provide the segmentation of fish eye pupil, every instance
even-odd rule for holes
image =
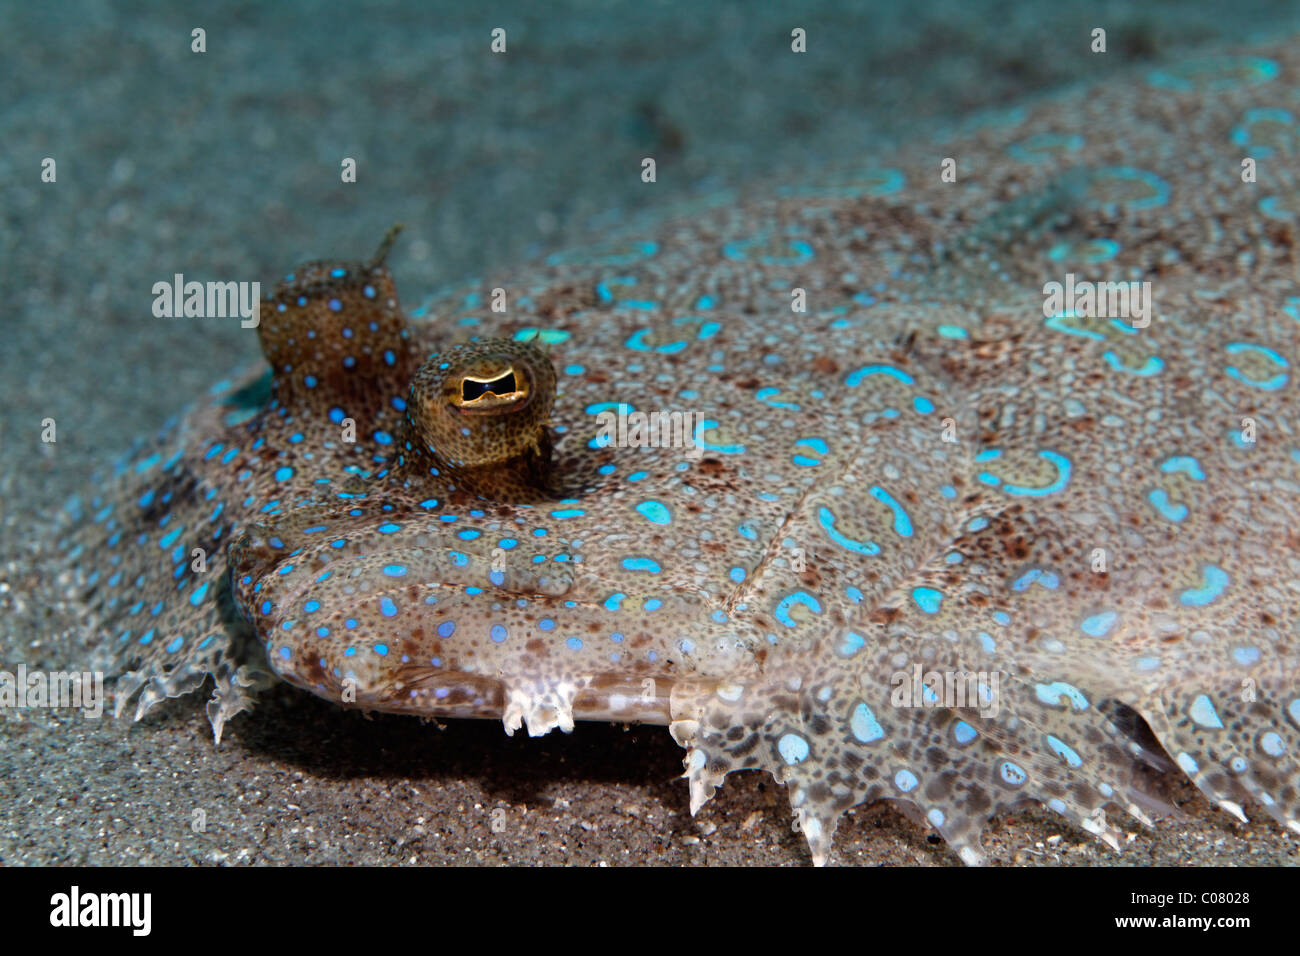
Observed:
[[[467,403],[478,399],[489,392],[498,395],[507,395],[518,391],[514,371],[511,369],[496,379],[484,382],[467,377],[462,380],[462,401]]]

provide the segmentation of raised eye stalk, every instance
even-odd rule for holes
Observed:
[[[418,481],[422,475],[436,475],[480,496],[506,501],[529,501],[546,495],[549,484],[551,444],[547,428],[555,396],[556,376],[548,356],[535,345],[503,339],[491,339],[452,347],[429,357],[412,379],[398,462],[407,481]]]

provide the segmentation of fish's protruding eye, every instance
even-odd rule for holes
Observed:
[[[481,494],[507,501],[534,497],[544,489],[550,454],[550,440],[547,428],[555,396],[556,375],[548,356],[535,345],[504,339],[490,339],[453,347],[429,357],[412,379],[402,446],[403,463],[416,472],[444,476]]]

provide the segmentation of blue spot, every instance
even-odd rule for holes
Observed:
[[[391,444],[393,440],[391,435],[384,431],[376,431],[373,435],[374,440],[381,445],[386,445]]]
[[[558,519],[566,519],[584,516],[585,512],[583,509],[562,509],[550,512],[551,516]]]
[[[934,411],[934,406],[932,402],[923,396],[918,396],[913,399],[913,405],[916,411],[922,414],[928,414]]]
[[[850,720],[850,728],[855,737],[861,742],[868,743],[881,739],[885,736],[884,730],[867,704],[859,702],[853,711]]]
[[[934,589],[925,587],[918,587],[913,589],[912,596],[916,604],[925,612],[933,615],[939,611],[943,598],[942,593]]]
[[[742,583],[746,578],[747,574],[745,569],[740,567],[732,567],[729,572],[729,576],[732,581],[736,583]]]
[[[778,751],[787,764],[792,765],[798,764],[807,759],[810,753],[809,745],[803,737],[792,733],[787,733],[780,738],[777,745]]]
[[[1188,709],[1188,715],[1197,725],[1210,729],[1223,729],[1223,724],[1213,704],[1207,695],[1201,694],[1195,698],[1192,704]]]
[[[1081,627],[1084,632],[1093,637],[1101,637],[1107,634],[1113,627],[1118,617],[1117,611],[1105,611],[1096,615],[1089,617],[1082,622]]]
[[[449,637],[454,633],[456,625],[451,621],[442,622],[437,629],[438,636],[445,638]]]
[[[192,605],[196,607],[201,605],[205,597],[208,586],[208,582],[204,582],[195,589],[191,594],[189,600]]]
[[[493,624],[490,629],[490,636],[492,641],[496,643],[502,643],[508,638],[508,632],[506,627],[500,624]]]
[[[837,650],[838,654],[843,657],[850,657],[856,654],[865,644],[865,638],[858,634],[850,631],[845,633],[843,641]]]
[[[387,597],[383,597],[380,601],[380,608],[385,617],[394,617],[397,613],[397,609],[393,601]]]
[[[1027,773],[1018,765],[1009,761],[1004,761],[999,767],[999,774],[1004,782],[1013,787],[1018,787],[1024,784],[1027,780]]]
[[[1181,472],[1198,481],[1203,481],[1205,476],[1197,460],[1188,456],[1173,456],[1160,465],[1162,472],[1168,474]]]
[[[894,781],[895,786],[902,792],[906,793],[912,791],[919,783],[918,778],[910,770],[902,769],[895,774]]]
[[[622,601],[625,597],[624,592],[616,592],[606,599],[604,606],[607,610],[614,611],[620,610]]]
[[[1070,767],[1075,768],[1082,766],[1082,761],[1078,754],[1071,748],[1063,742],[1054,736],[1048,734],[1046,741],[1050,748],[1059,756],[1063,758]]]
[[[1166,519],[1176,523],[1183,521],[1189,515],[1189,508],[1184,504],[1172,505],[1167,493],[1164,489],[1153,489],[1148,495],[1148,500],[1157,511]]]
[[[626,558],[621,561],[623,567],[628,570],[635,571],[648,571],[652,573],[659,573],[661,569],[659,564],[650,558]]]
[[[285,466],[278,469],[275,473],[275,479],[278,481],[285,481],[292,477],[294,473],[294,471],[291,467]]]
[[[401,577],[407,575],[407,567],[400,565],[386,565],[382,570],[385,575],[392,577]]]
[[[668,509],[660,501],[648,500],[637,505],[636,510],[648,520],[656,524],[665,525],[672,521]]]
[[[379,526],[377,530],[381,533],[388,534],[401,530],[401,524],[387,523],[386,524]]]
[[[171,641],[166,647],[165,650],[169,653],[175,653],[180,649],[184,642],[184,638],[179,636]]]
[[[578,637],[569,637],[566,641],[566,646],[572,650],[579,650],[583,647],[583,643]]]

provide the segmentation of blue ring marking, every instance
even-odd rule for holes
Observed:
[[[646,344],[644,340],[651,330],[647,329],[641,329],[629,336],[623,345],[630,349],[647,352],[655,352],[663,354],[675,354],[685,349],[689,343],[683,340],[677,340],[663,345],[653,346]]]
[[[1152,190],[1152,195],[1143,198],[1122,200],[1118,202],[1104,201],[1094,201],[1090,204],[1098,207],[1121,206],[1131,209],[1146,209],[1155,208],[1167,203],[1170,193],[1169,185],[1159,176],[1149,171],[1126,166],[1120,166],[1098,171],[1093,174],[1093,179],[1119,179],[1142,182]]]
[[[865,702],[859,702],[852,712],[850,720],[850,729],[857,740],[863,743],[871,743],[881,739],[885,736],[885,732],[872,711]]]
[[[1165,518],[1176,523],[1182,522],[1189,515],[1189,508],[1184,504],[1172,505],[1166,492],[1162,489],[1157,488],[1148,493],[1148,499],[1152,506]]]
[[[845,382],[848,387],[856,387],[868,376],[882,374],[890,376],[907,385],[915,384],[912,376],[895,367],[887,365],[873,364],[859,369],[851,373],[846,377]]]
[[[801,407],[797,404],[793,403],[773,400],[772,396],[780,394],[780,389],[773,387],[766,387],[758,390],[754,395],[757,400],[773,407],[796,411],[800,411]]]
[[[1050,590],[1056,589],[1059,585],[1059,579],[1053,572],[1040,568],[1032,568],[1013,583],[1012,588],[1018,592],[1026,590],[1035,582]]]
[[[1295,119],[1289,111],[1277,108],[1256,108],[1247,110],[1243,117],[1243,123],[1232,130],[1231,140],[1234,144],[1250,150],[1254,157],[1266,157],[1272,155],[1274,151],[1272,147],[1252,141],[1252,137],[1248,127],[1261,122],[1273,122],[1289,126],[1295,126]]]
[[[703,438],[704,432],[720,425],[716,420],[701,420],[697,425],[693,438],[694,445],[699,448],[724,454],[743,454],[746,450],[744,444],[722,445],[716,445],[708,442]]]
[[[1141,368],[1134,369],[1127,367],[1113,351],[1108,350],[1102,355],[1112,370],[1143,377],[1149,377],[1160,373],[1164,367],[1164,361],[1158,356],[1149,356]]]
[[[1035,684],[1035,690],[1036,696],[1041,703],[1053,707],[1060,707],[1062,698],[1066,699],[1073,710],[1080,711],[1087,710],[1090,704],[1086,696],[1075,686],[1063,681],[1057,681],[1050,684]]]
[[[850,551],[867,556],[876,555],[881,552],[881,547],[871,541],[863,542],[857,541],[846,536],[835,528],[836,517],[829,509],[823,506],[818,509],[818,521],[830,538],[838,544]]]
[[[1100,341],[1105,340],[1106,335],[1087,329],[1078,329],[1064,324],[1064,320],[1078,317],[1074,310],[1068,310],[1057,314],[1045,320],[1045,325],[1050,328],[1073,336]]]
[[[1206,60],[1196,61],[1178,68],[1153,70],[1147,76],[1147,83],[1153,87],[1181,91],[1191,91],[1198,88],[1194,80],[1198,71],[1210,64],[1218,68],[1218,76],[1212,78],[1203,89],[1210,90],[1229,89],[1240,84],[1231,74],[1232,70],[1245,69],[1254,73],[1253,82],[1247,81],[1251,86],[1273,79],[1278,75],[1279,67],[1275,62],[1261,57],[1247,56],[1235,57],[1230,56]]]
[[[1248,385],[1264,390],[1277,390],[1283,387],[1288,380],[1288,375],[1283,371],[1266,380],[1256,380],[1247,376],[1234,366],[1227,366],[1226,371],[1229,376]],[[1269,348],[1249,343],[1230,343],[1225,350],[1231,355],[1248,352],[1262,355],[1280,368],[1285,369],[1289,367],[1287,360],[1277,352]]]
[[[1205,476],[1197,460],[1189,456],[1173,456],[1161,464],[1161,471],[1167,474],[1182,472],[1187,474],[1196,481],[1203,481]]]
[[[1018,160],[1026,162],[1039,162],[1050,157],[1048,151],[1057,148],[1065,151],[1076,152],[1084,147],[1084,137],[1075,134],[1048,133],[1036,134],[1009,145],[1006,149],[1007,154]]]
[[[1207,563],[1203,568],[1203,579],[1205,583],[1204,587],[1185,590],[1180,596],[1180,600],[1183,604],[1191,606],[1204,606],[1209,604],[1220,597],[1230,582],[1229,576],[1221,568]]]
[[[1010,485],[1006,485],[1002,488],[1007,494],[1036,497],[1045,496],[1059,492],[1067,486],[1070,479],[1072,467],[1069,459],[1053,451],[1040,451],[1038,456],[1053,464],[1057,468],[1058,474],[1057,479],[1047,486],[1039,488],[1028,488]]]
[[[887,492],[883,488],[873,485],[869,490],[869,494],[876,500],[884,504],[890,508],[894,516],[894,532],[903,537],[911,537],[913,533],[913,527],[909,516],[900,504]]]
[[[794,628],[799,625],[791,616],[791,610],[795,604],[801,605],[818,614],[822,613],[822,607],[816,598],[808,592],[800,590],[785,596],[778,603],[774,611],[774,615],[780,623],[789,628]]]

